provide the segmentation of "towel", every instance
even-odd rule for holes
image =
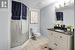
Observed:
[[[22,20],[22,22],[21,20],[22,24],[21,28],[22,26],[22,32],[23,34],[28,32],[28,24],[27,20]]]

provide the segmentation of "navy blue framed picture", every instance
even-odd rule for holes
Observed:
[[[11,19],[14,20],[18,20],[22,19],[26,20],[27,18],[27,6],[22,3],[16,1],[12,1],[12,15]]]
[[[21,12],[21,3],[20,2],[12,1],[12,20],[20,20]]]
[[[56,12],[56,20],[62,20],[63,22],[63,12]]]
[[[27,6],[23,4],[22,5],[22,19],[26,20],[27,18]]]

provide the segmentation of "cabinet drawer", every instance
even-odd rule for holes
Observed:
[[[49,48],[54,49],[52,50],[56,50],[57,46],[57,43],[55,42],[50,42],[49,44]]]
[[[71,44],[70,40],[71,41],[70,39],[72,38],[68,35],[65,35],[65,34],[53,31],[49,31],[49,40],[50,38],[49,42],[50,40],[49,44],[50,48],[52,48],[54,50],[70,50],[71,49],[70,45],[71,46],[70,42]]]
[[[54,32],[53,31],[49,31],[49,36],[48,34],[49,40],[49,41],[53,41],[51,42],[55,41],[56,36]]]
[[[57,40],[60,40],[62,42],[66,41],[67,43],[68,36],[64,34],[60,33],[57,33]]]
[[[49,32],[49,36],[55,37],[56,38],[58,36],[57,33],[58,32],[50,31]]]
[[[56,40],[57,40],[58,45],[57,49],[58,47],[58,50],[61,50],[59,49],[63,50],[67,50],[68,42],[68,36],[64,34],[60,33],[57,33],[58,36]]]

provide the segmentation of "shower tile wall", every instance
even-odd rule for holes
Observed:
[[[12,25],[11,30],[11,46],[12,48],[23,44],[24,42],[28,40],[29,37],[27,36],[29,35],[28,32],[23,34],[22,35],[21,26],[21,21],[17,21],[19,20],[13,21],[12,19],[11,23],[11,27]]]
[[[22,27],[22,22],[23,24],[22,20],[21,18],[21,20],[11,20],[11,48],[19,46],[25,43],[29,38],[29,29],[28,32],[26,33],[22,33],[22,29],[26,27]],[[28,16],[29,9],[27,7],[27,19],[25,20],[23,18],[23,22],[24,21],[27,21],[27,25],[28,25],[28,19],[29,21]],[[21,16],[22,16],[22,15],[21,14]],[[26,28],[28,29],[27,27]]]

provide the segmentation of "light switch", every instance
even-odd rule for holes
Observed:
[[[8,6],[8,0],[0,0],[0,8],[7,8]]]

